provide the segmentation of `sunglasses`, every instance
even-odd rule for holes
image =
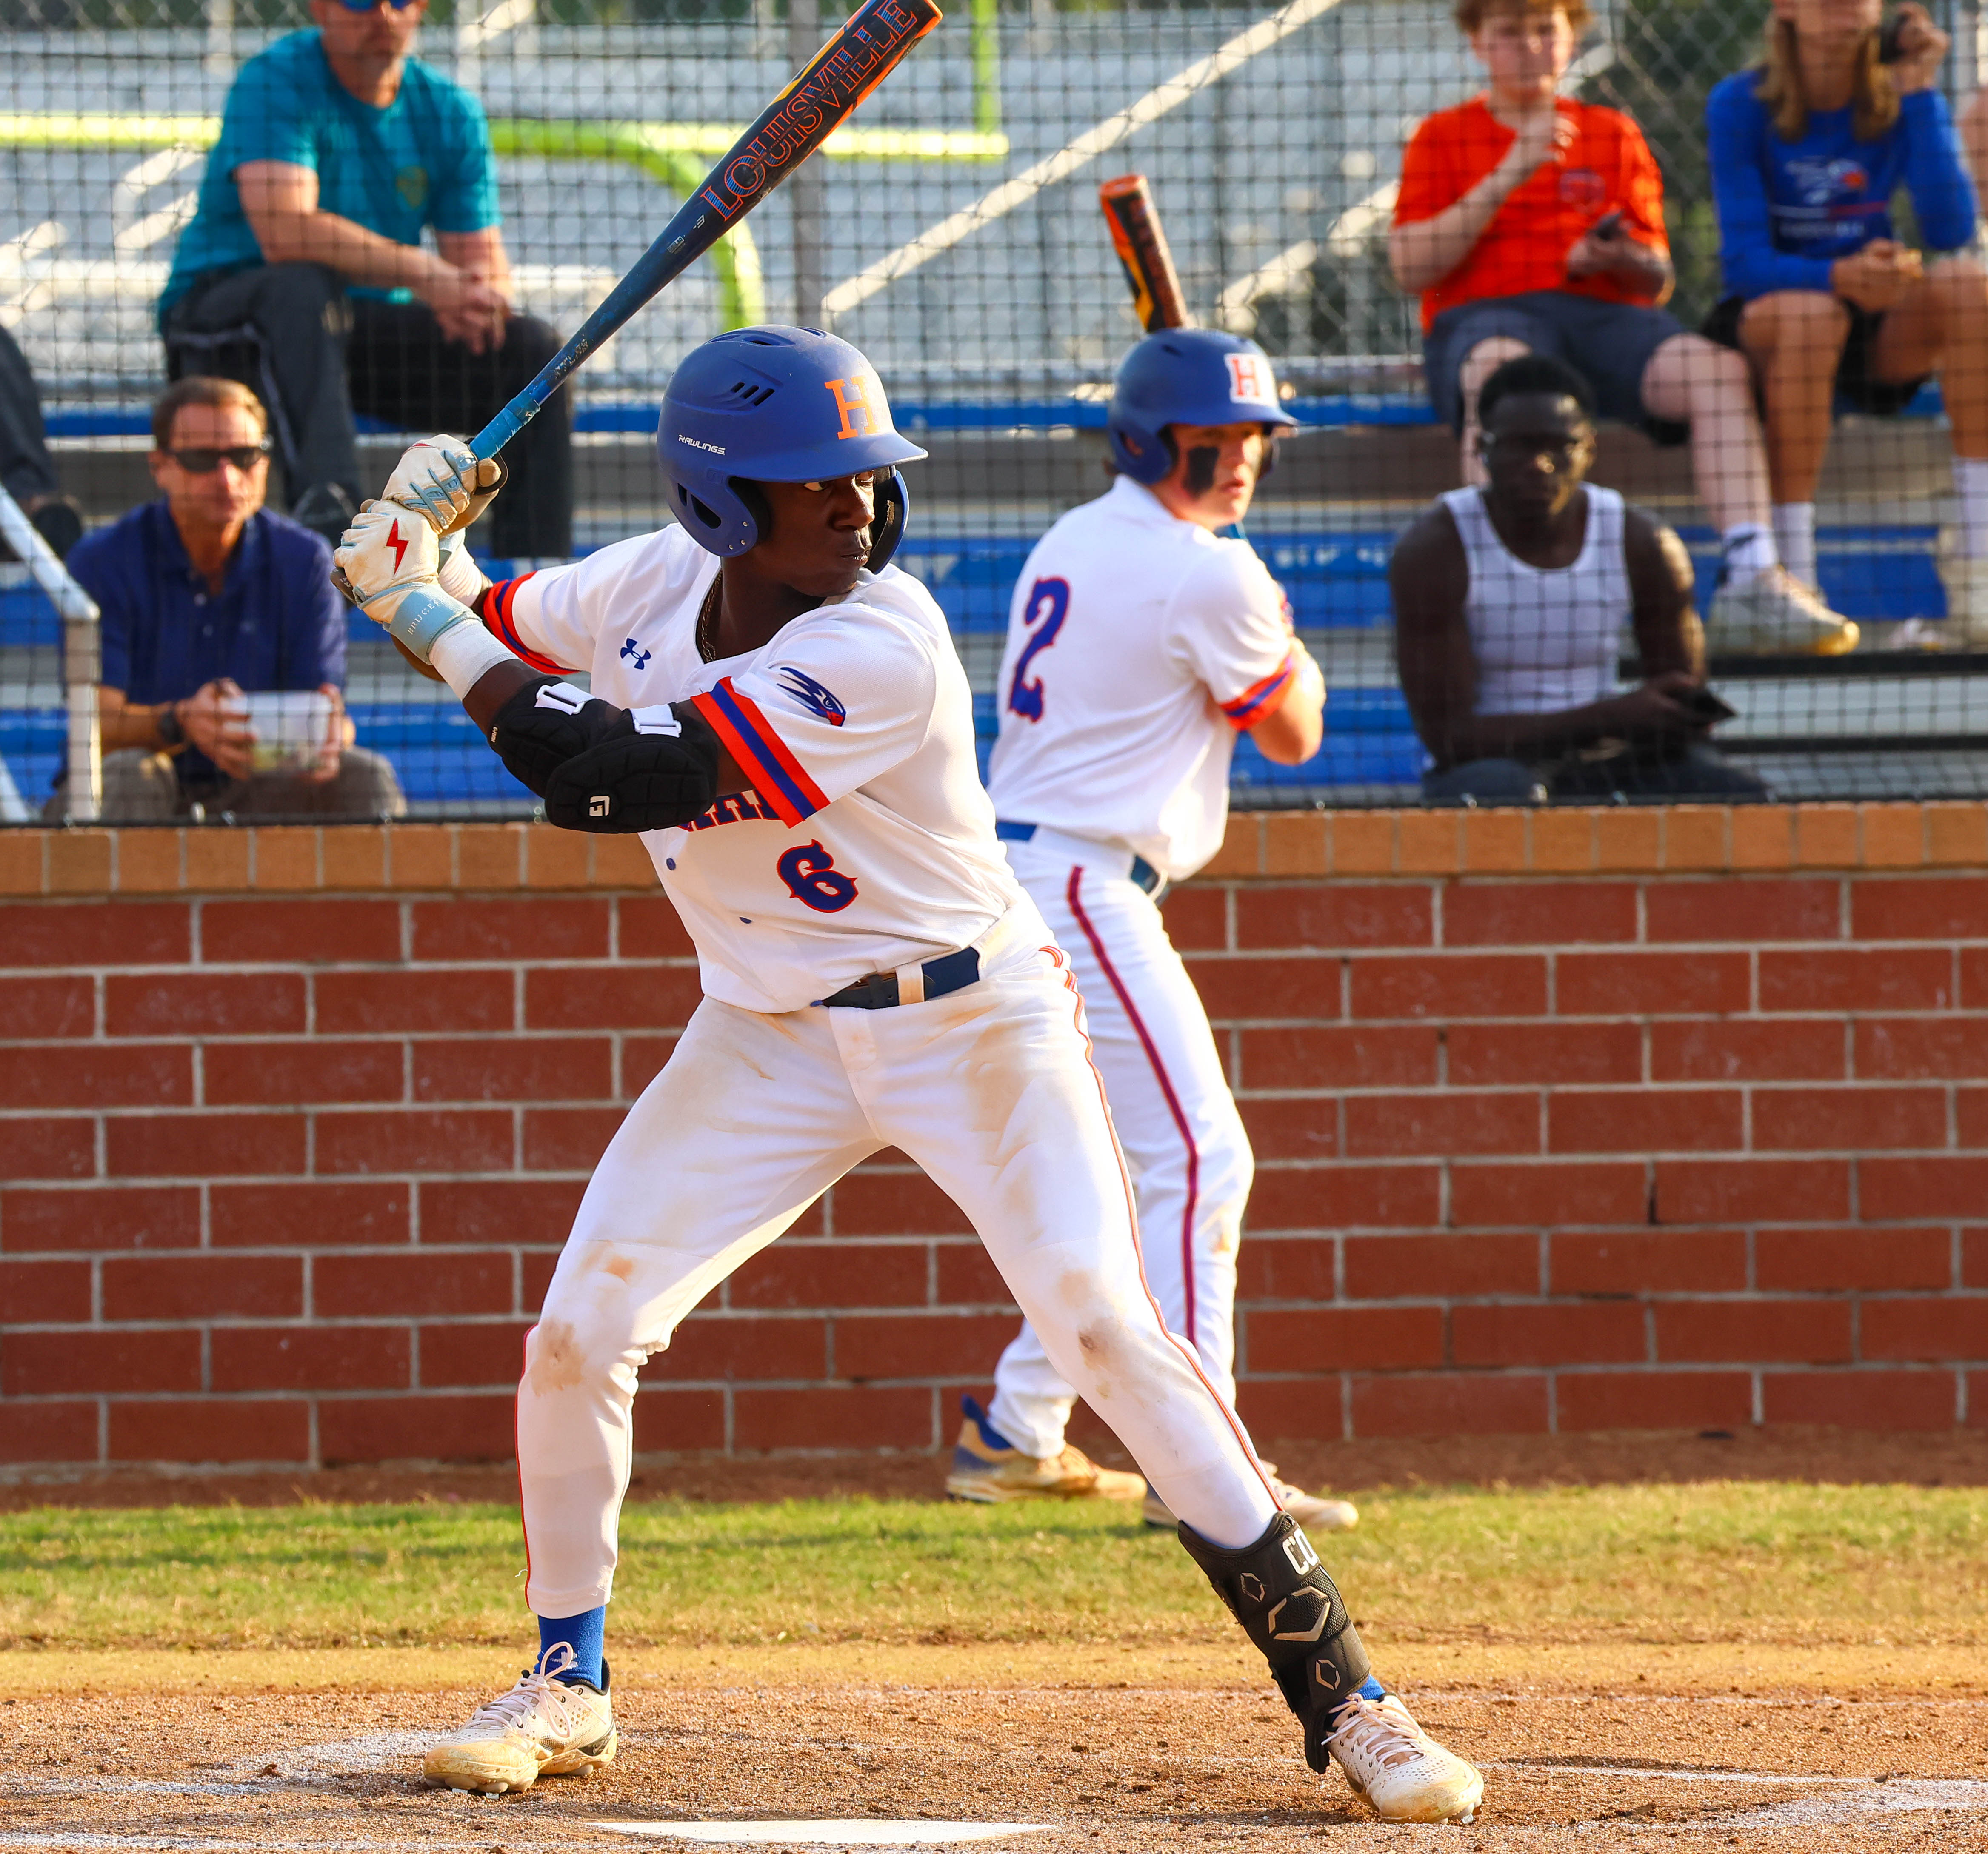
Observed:
[[[338,0],[344,9],[354,13],[367,13],[376,10],[381,0]],[[386,0],[386,3],[390,5],[394,11],[398,12],[413,4],[414,0]]]
[[[164,453],[190,474],[206,474],[216,471],[224,460],[233,464],[238,471],[245,473],[267,458],[272,446],[267,438],[258,444],[218,448],[192,447],[167,451]]]

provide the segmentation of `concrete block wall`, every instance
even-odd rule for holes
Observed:
[[[1241,816],[1209,872],[1168,899],[1166,917],[1215,1018],[1260,1161],[1242,1260],[1241,1403],[1259,1438],[1818,1423],[1889,1430],[1988,1423],[1988,810],[1973,804]],[[294,1464],[508,1457],[519,1349],[591,1164],[699,995],[691,947],[636,845],[519,826],[0,833],[0,1468],[145,1462]],[[1015,1317],[962,1213],[897,1154],[864,1166],[697,1311],[645,1373],[637,1423],[644,1450],[930,1449],[950,1440],[958,1392],[983,1388]]]

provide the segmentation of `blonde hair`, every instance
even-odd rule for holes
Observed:
[[[1766,57],[1756,93],[1770,113],[1777,134],[1785,142],[1799,142],[1807,133],[1810,107],[1801,84],[1797,30],[1790,21],[1771,17],[1767,25]],[[1881,33],[1875,29],[1867,34],[1858,51],[1853,96],[1853,128],[1858,140],[1870,142],[1886,133],[1897,121],[1901,107],[1891,71],[1879,62]]]

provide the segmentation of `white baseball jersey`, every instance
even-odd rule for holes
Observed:
[[[624,708],[691,702],[752,781],[686,827],[643,833],[664,886],[696,944],[706,995],[753,1011],[783,1012],[804,1007],[867,975],[925,961],[975,941],[1021,899],[993,832],[993,811],[977,777],[970,688],[942,613],[921,584],[892,567],[864,578],[846,601],[803,614],[756,652],[705,664],[695,645],[696,618],[719,562],[674,526],[499,586],[487,603],[492,629],[537,667],[590,669],[593,693]]]
[[[1106,495],[1062,516],[1033,549],[1017,584],[997,691],[1000,734],[991,762],[989,786],[999,817],[1128,846],[1171,880],[1190,876],[1215,853],[1224,836],[1233,738],[1275,710],[1295,671],[1290,611],[1280,590],[1246,540],[1219,537],[1170,513],[1150,490],[1121,475]]]

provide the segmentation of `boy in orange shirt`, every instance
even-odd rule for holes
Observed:
[[[1658,171],[1636,124],[1622,113],[1557,96],[1591,13],[1586,0],[1456,0],[1456,18],[1491,79],[1486,93],[1422,121],[1407,148],[1390,244],[1390,265],[1401,289],[1422,295],[1426,373],[1432,401],[1462,439],[1465,480],[1483,481],[1475,404],[1482,383],[1500,364],[1530,352],[1547,353],[1577,368],[1592,384],[1602,416],[1641,426],[1660,443],[1691,439],[1699,492],[1724,543],[1724,565],[1709,616],[1707,644],[1713,651],[1835,653],[1854,645],[1857,630],[1782,567],[1774,535],[1767,461],[1748,370],[1740,357],[1690,332],[1661,308],[1673,287]]]

